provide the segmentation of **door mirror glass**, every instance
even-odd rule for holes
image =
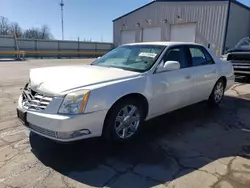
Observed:
[[[158,66],[157,71],[158,72],[171,71],[180,69],[180,63],[177,61],[167,61],[164,63],[162,63]]]

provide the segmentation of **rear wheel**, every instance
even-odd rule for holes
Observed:
[[[208,104],[211,106],[218,106],[221,102],[223,100],[226,84],[224,80],[223,79],[219,79],[216,83],[210,96],[208,100]]]
[[[112,108],[107,117],[105,121],[104,128],[104,136],[110,140],[112,140],[120,142],[126,142],[131,140],[137,135],[143,120],[143,112],[142,105],[137,101],[131,98],[129,98],[121,101],[116,104]]]

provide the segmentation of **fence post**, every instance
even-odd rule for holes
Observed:
[[[80,53],[80,40],[78,36],[78,58],[80,58],[81,57],[79,51]]]
[[[97,42],[95,42],[95,52],[97,52]],[[95,53],[94,57],[98,57],[97,53],[96,55]]]
[[[19,51],[19,47],[16,34],[16,32],[14,29],[14,35],[13,36],[15,44],[16,51]],[[16,59],[19,60],[20,60],[20,55],[18,52],[16,55]]]
[[[39,51],[37,49],[37,38],[35,41],[35,52]],[[39,56],[37,52],[36,55],[37,60]]]
[[[61,52],[60,51],[60,41],[58,39],[57,43],[58,41],[58,47],[57,52]],[[61,58],[59,54],[60,53],[57,53],[57,59],[60,59]]]

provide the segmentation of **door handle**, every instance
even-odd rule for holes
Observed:
[[[187,79],[190,79],[192,77],[189,75],[184,77]]]
[[[216,70],[214,70],[208,74],[205,75],[205,77],[209,77],[214,75],[215,73],[216,75]]]

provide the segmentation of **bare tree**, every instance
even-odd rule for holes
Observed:
[[[0,16],[0,35],[8,35],[10,30],[10,25],[9,21],[6,17]]]
[[[11,23],[9,21],[6,17],[0,16],[0,35],[14,35],[18,38],[24,37],[22,38],[39,39],[52,39],[54,38],[50,31],[50,28],[46,25],[45,25],[40,28],[32,28],[28,29],[23,32],[19,24],[15,22]]]
[[[37,39],[52,39],[53,37],[51,33],[50,34],[50,30],[49,27],[45,25],[45,27],[44,25],[41,29],[39,28],[34,28],[28,29],[24,31],[23,36],[24,38]]]
[[[39,37],[39,31],[40,33],[39,28],[33,28],[25,30],[23,34],[23,38],[36,39],[40,38]]]
[[[14,35],[15,34],[17,38],[21,38],[23,34],[22,35],[22,30],[20,26],[17,22],[12,22],[14,23],[11,23],[10,29],[10,33]]]
[[[40,38],[43,39],[52,39],[53,37],[50,31],[50,29],[47,25],[43,25],[41,29],[40,30],[40,34],[41,34]]]

